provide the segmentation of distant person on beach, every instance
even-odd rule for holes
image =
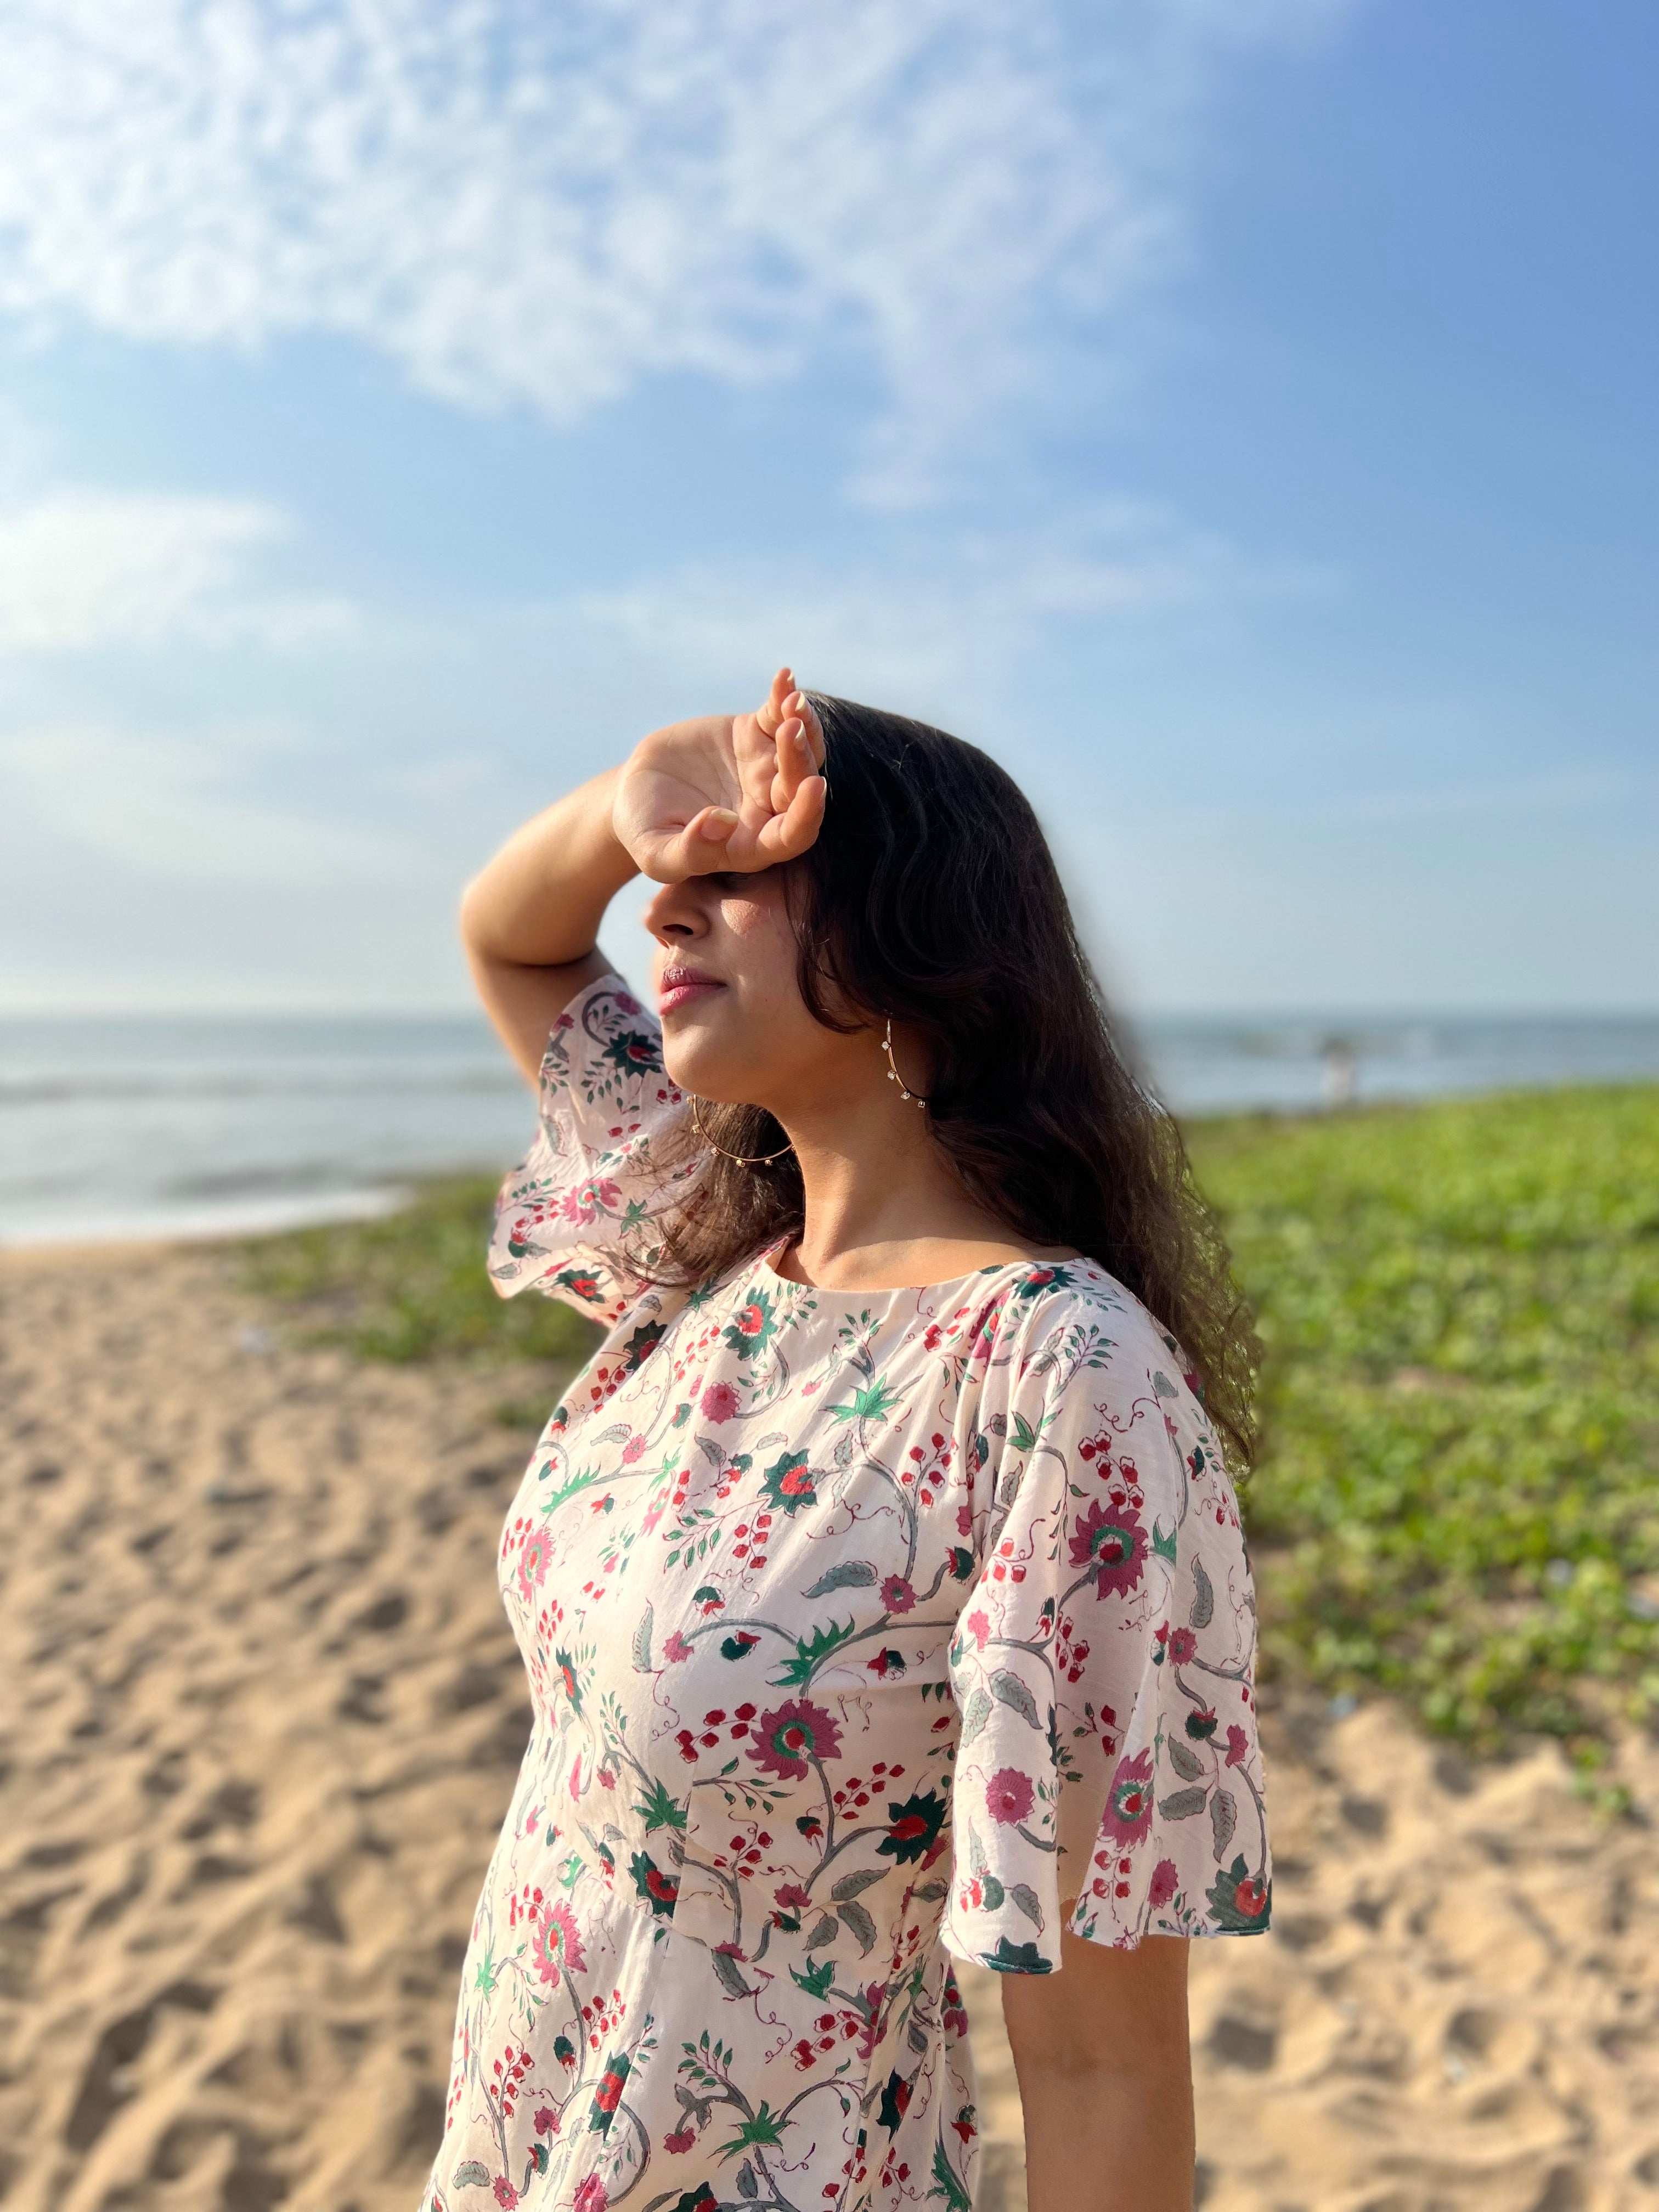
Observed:
[[[1192,2204],[1194,2151],[1186,1997],[1188,1938],[1265,1929],[1271,1883],[1253,1691],[1255,1603],[1229,1468],[1249,1461],[1253,1337],[1174,1127],[1125,1067],[1030,805],[984,753],[923,724],[798,690],[786,668],[757,712],[666,727],[518,831],[466,892],[463,932],[483,1003],[539,1097],[540,1133],[502,1189],[489,1265],[504,1296],[538,1289],[596,1318],[608,1334],[547,1424],[504,1526],[499,1578],[531,1677],[536,1725],[476,1916],[459,2003],[447,2124],[424,2212],[522,2204],[585,2212],[884,2212],[930,2204],[970,2212],[978,2148],[973,2070],[954,1959],[997,1971],[1024,2100],[1031,2212],[1172,2212]],[[660,885],[648,908],[660,1020],[641,1006],[595,943],[610,899],[639,872]]]

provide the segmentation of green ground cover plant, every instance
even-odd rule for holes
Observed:
[[[485,1272],[484,1251],[497,1184],[492,1176],[435,1178],[415,1187],[405,1206],[371,1221],[321,1225],[264,1238],[245,1248],[244,1277],[249,1287],[290,1307],[296,1334],[311,1341],[342,1343],[359,1356],[403,1363],[450,1356],[496,1365],[544,1359],[571,1370],[585,1361],[601,1334],[569,1308],[536,1295],[501,1300]]]
[[[1659,1087],[1636,1086],[1512,1095],[1294,1119],[1255,1115],[1195,1124],[1188,1131],[1198,1176],[1221,1211],[1267,1348],[1261,1395],[1265,1450],[1243,1492],[1260,1584],[1266,1669],[1342,1694],[1374,1687],[1401,1697],[1432,1727],[1489,1747],[1517,1731],[1544,1730],[1591,1744],[1614,1720],[1659,1714]],[[402,1211],[370,1223],[309,1229],[247,1248],[248,1280],[289,1306],[297,1332],[390,1359],[539,1360],[568,1373],[598,1340],[590,1324],[540,1297],[498,1300],[481,1263],[493,1184],[463,1177],[425,1184]],[[533,1425],[544,1408],[504,1406],[501,1418]]]
[[[1240,1277],[1255,1304],[1267,1352],[1261,1402],[1266,1449],[1246,1492],[1268,1665],[1344,1692],[1373,1685],[1402,1696],[1432,1727],[1488,1744],[1518,1729],[1588,1736],[1618,1716],[1650,1718],[1659,1700],[1659,1089],[1642,1086],[1511,1095],[1283,1121],[1255,1117],[1200,1125],[1189,1132],[1196,1172],[1224,1216]]]

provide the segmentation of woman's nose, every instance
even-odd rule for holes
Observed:
[[[665,945],[692,941],[707,932],[708,924],[696,894],[686,883],[661,885],[647,906],[641,919],[647,932]]]

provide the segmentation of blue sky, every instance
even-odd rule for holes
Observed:
[[[1381,0],[914,0],[757,9],[750,0],[275,3],[262,0],[0,0],[0,1006],[449,1006],[465,991],[452,925],[458,886],[511,825],[664,718],[749,703],[784,658],[812,684],[928,715],[996,751],[1037,799],[1112,988],[1149,1010],[1659,1006],[1655,629],[1659,23],[1647,2]],[[607,943],[636,973],[645,948],[625,896]]]

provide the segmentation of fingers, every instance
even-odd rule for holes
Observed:
[[[818,763],[814,757],[806,726],[799,715],[793,715],[781,724],[775,740],[775,766],[768,798],[772,813],[783,814],[804,780],[817,772]]]
[[[757,711],[756,720],[767,736],[775,738],[787,711],[786,703],[795,689],[792,670],[787,665],[776,671],[767,700]]]
[[[787,711],[791,716],[802,721],[816,770],[823,770],[826,759],[826,747],[823,732],[817,710],[805,693],[797,689],[787,703]]]
[[[828,787],[823,776],[817,774],[803,778],[785,811],[775,814],[760,829],[756,842],[759,865],[766,866],[799,856],[814,843],[823,823]]]

